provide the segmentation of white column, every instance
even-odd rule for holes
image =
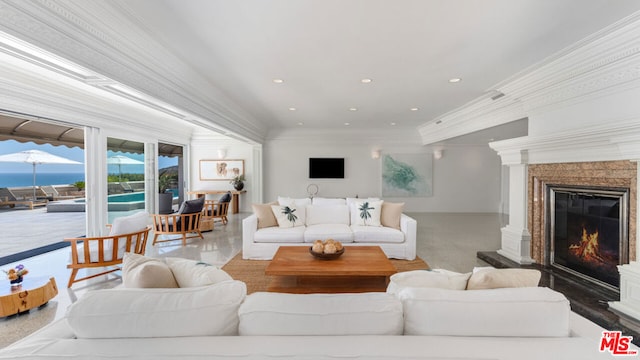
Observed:
[[[145,142],[144,147],[145,167],[144,171],[145,181],[145,209],[151,213],[158,213],[158,181],[157,183],[158,175],[157,159],[158,155],[156,151],[156,143]]]
[[[609,302],[610,308],[633,318],[640,320],[640,263],[637,262],[640,260],[640,246],[636,245],[636,260],[627,264],[618,266],[620,277],[620,301],[616,302]],[[640,227],[640,216],[636,216],[636,239],[638,239]],[[640,189],[640,168],[637,169],[637,189]],[[640,197],[636,196],[636,210],[640,205]]]
[[[107,151],[106,138],[101,132],[99,128],[89,127],[85,127],[85,171],[86,177],[85,198],[86,224],[87,236],[103,236],[106,228],[107,218],[107,184],[106,151]]]
[[[509,166],[509,224],[505,227],[501,229],[502,234],[501,245],[501,249],[497,251],[501,255],[521,264],[530,264],[534,262],[531,256],[531,236],[527,226],[527,208],[528,180],[527,176],[528,160],[526,151],[516,151],[500,154],[503,164]]]

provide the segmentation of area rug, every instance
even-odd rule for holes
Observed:
[[[234,279],[245,282],[247,286],[247,291],[249,294],[254,292],[265,291],[271,281],[272,277],[264,274],[265,269],[270,261],[266,260],[246,260],[242,259],[242,253],[239,253],[221,268]],[[428,264],[418,257],[414,260],[403,260],[389,259],[399,272],[415,270],[424,270],[429,269]]]

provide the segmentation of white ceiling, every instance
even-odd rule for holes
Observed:
[[[342,129],[347,121],[351,129],[415,128],[488,93],[499,82],[640,9],[640,1],[634,0],[294,0],[128,0],[121,3],[143,28],[251,115],[272,129],[292,127]],[[453,85],[447,81],[457,77],[463,80]],[[368,84],[361,83],[365,77],[373,80]],[[273,83],[275,78],[285,80],[280,84]]]

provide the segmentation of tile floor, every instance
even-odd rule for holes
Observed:
[[[474,266],[486,266],[487,264],[476,257],[476,251],[497,250],[500,246],[500,228],[506,224],[504,216],[491,213],[410,213],[418,222],[417,241],[417,254],[433,268],[443,268],[461,272],[471,271]],[[66,288],[70,270],[66,269],[69,253],[68,247],[19,261],[28,268],[32,276],[46,274],[55,277],[60,293],[44,307],[16,316],[0,319],[0,349],[65,315],[67,307],[85,292],[96,289],[113,288],[121,283],[120,278],[110,275],[75,284],[71,290]],[[242,248],[241,221],[249,213],[240,213],[232,216],[226,226],[216,224],[215,231],[204,233],[205,239],[196,241],[192,239],[186,247],[182,247],[179,240],[162,243],[152,246],[149,240],[147,255],[154,257],[180,257],[194,259],[221,266],[238,253]],[[3,265],[1,269],[9,269],[18,263]],[[8,282],[2,286],[9,286]]]

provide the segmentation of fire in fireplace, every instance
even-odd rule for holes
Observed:
[[[628,189],[608,188],[581,188],[569,186],[547,185],[549,200],[547,210],[548,230],[547,234],[549,251],[548,264],[573,273],[599,284],[615,289],[619,289],[619,277],[617,265],[628,263]]]

